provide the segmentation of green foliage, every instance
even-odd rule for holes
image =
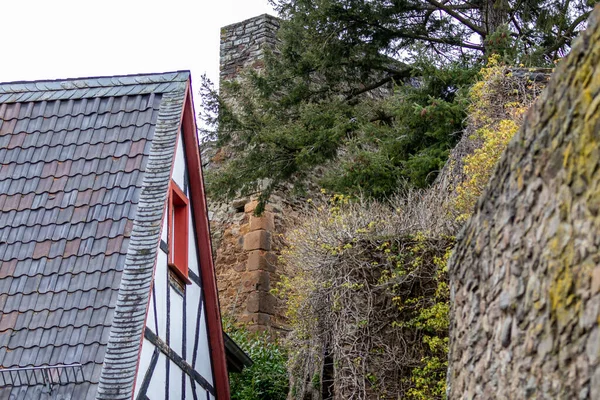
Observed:
[[[223,90],[229,94],[233,108],[221,103],[221,115],[213,121],[219,125],[217,137],[219,146],[228,146],[233,157],[207,176],[207,187],[212,196],[224,198],[261,191],[265,200],[280,183],[292,181],[301,189],[306,178],[314,178],[312,171],[319,166],[326,166],[326,172],[320,179],[320,185],[337,193],[360,194],[375,198],[388,197],[402,187],[424,187],[430,184],[445,162],[449,151],[457,142],[466,114],[466,100],[462,90],[472,82],[476,71],[456,63],[437,67],[434,59],[422,58],[413,67],[414,77],[387,87],[384,95],[377,97],[343,98],[326,84],[289,84],[294,78],[281,71],[283,60],[271,58],[268,64],[277,73],[249,73],[244,81],[226,83]]]
[[[381,283],[396,282],[402,277],[415,272],[432,274],[433,280],[429,282],[430,287],[434,286],[436,290],[407,290],[405,286],[396,284],[391,286],[390,292],[400,313],[392,324],[405,332],[416,332],[423,346],[422,356],[418,365],[414,366],[404,378],[411,386],[406,394],[408,399],[418,400],[431,399],[444,399],[446,390],[446,373],[447,367],[450,296],[448,286],[447,265],[454,242],[454,237],[445,236],[434,238],[426,232],[419,231],[414,234],[394,242],[386,242],[380,247],[390,251],[387,257],[395,262],[395,268],[391,273],[382,275]],[[402,250],[397,246],[401,245]]]
[[[584,22],[597,0],[488,0],[477,2],[462,1],[442,2],[423,0],[387,1],[383,0],[366,1],[362,0],[272,0],[280,14],[291,22],[298,33],[302,27],[308,30],[313,42],[308,53],[311,58],[316,58],[323,53],[332,51],[332,56],[340,60],[349,54],[364,54],[367,59],[376,59],[379,53],[396,57],[401,53],[405,61],[411,61],[416,52],[413,47],[416,43],[422,45],[424,50],[431,53],[442,54],[449,59],[456,60],[467,57],[480,56],[483,52],[490,53],[500,45],[497,38],[506,44],[511,42],[516,54],[537,63],[543,61],[547,63],[566,54],[574,37],[584,28]],[[494,35],[500,32],[506,32],[506,36]]]
[[[469,131],[474,133],[468,139],[478,144],[471,154],[466,155],[462,161],[465,179],[457,185],[452,206],[461,221],[466,220],[471,214],[477,200],[481,195],[486,187],[495,167],[511,139],[518,130],[521,124],[525,112],[541,91],[543,84],[531,80],[526,76],[514,76],[510,68],[500,62],[500,56],[492,56],[480,73],[481,79],[473,85],[470,91],[469,122]]]
[[[314,179],[317,167],[328,166],[320,184],[338,192],[385,198],[401,187],[424,187],[432,182],[458,139],[465,117],[465,97],[459,93],[470,84],[481,60],[496,52],[505,60],[546,65],[569,50],[572,39],[583,26],[595,0],[488,0],[479,3],[459,2],[448,3],[426,0],[389,1],[337,0],[273,0],[283,19],[279,44],[274,54],[267,54],[262,71],[247,71],[236,82],[222,82],[221,90],[226,102],[206,85],[203,89],[208,137],[218,140],[216,146],[224,146],[229,150],[222,165],[212,169],[207,178],[207,188],[212,198],[228,198],[260,192],[261,206],[280,185],[292,182],[301,191],[307,179]]]
[[[261,332],[250,332],[245,327],[234,324],[231,319],[224,318],[224,329],[229,335],[252,359],[253,365],[244,369],[241,373],[230,373],[231,400],[286,400],[289,384],[286,366],[287,354],[284,348],[275,340],[269,337],[267,333]]]
[[[466,115],[467,99],[463,89],[473,81],[476,71],[457,64],[436,67],[434,60],[421,58],[416,66],[419,76],[409,84],[396,87],[393,95],[374,104],[364,104],[371,109],[370,118],[357,129],[353,137],[346,142],[346,150],[341,162],[331,165],[321,184],[331,191],[356,195],[360,194],[375,198],[389,197],[401,187],[413,187],[422,188],[431,184],[446,161],[449,151],[458,141]],[[374,121],[373,115],[379,116],[380,121]]]

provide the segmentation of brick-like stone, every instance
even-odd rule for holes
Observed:
[[[258,325],[252,325],[247,327],[248,331],[253,332],[267,332],[269,331],[269,327],[266,325],[260,325],[256,324]]]
[[[243,272],[247,269],[247,265],[243,263],[238,263],[233,267],[236,272]]]
[[[267,251],[271,249],[271,233],[263,230],[259,231],[250,232],[244,236],[244,250],[248,251],[253,250],[267,250]]]
[[[277,256],[271,252],[260,250],[256,250],[248,252],[248,258],[246,268],[249,271],[260,270],[264,270],[274,272],[276,267]]]
[[[246,308],[248,312],[253,313],[259,313],[257,312],[266,313],[272,315],[275,313],[275,309],[277,302],[276,298],[268,292],[261,291],[257,291],[252,293],[248,296],[247,304]]]
[[[261,48],[271,47],[272,43],[276,42],[276,34],[279,27],[279,21],[276,17],[270,16],[263,16],[265,17],[254,18],[221,28],[220,67],[220,80],[236,78],[237,73],[230,74],[227,67],[233,66],[234,70],[238,70],[248,65],[253,61],[253,57],[249,53],[248,49],[254,49],[258,43]],[[264,43],[258,41],[262,39]]]
[[[259,217],[252,215],[250,216],[249,225],[249,231],[264,230],[272,232],[275,226],[274,223],[274,213],[266,211]]]
[[[452,297],[448,389],[448,399],[478,398],[519,399],[600,399],[600,293],[599,251],[600,223],[599,207],[600,191],[599,147],[600,139],[600,18],[600,8],[596,8],[589,20],[587,30],[581,33],[568,56],[558,65],[550,82],[527,114],[522,126],[506,149],[472,215],[463,228],[448,267]],[[485,349],[487,356],[480,356],[477,349]]]
[[[255,271],[247,272],[242,275],[242,292],[263,291],[270,291],[270,276],[269,272],[260,270]]]
[[[263,313],[246,313],[239,316],[238,321],[244,324],[259,325],[263,325],[267,326],[270,325],[271,319],[271,315]]]
[[[254,213],[255,210],[258,205],[258,200],[253,200],[245,205],[243,210],[247,213]],[[264,212],[273,211],[273,206],[269,204],[266,204],[264,209],[266,211]]]
[[[600,266],[597,266],[593,269],[592,274],[591,291],[591,295],[595,295],[596,293],[600,292]]]

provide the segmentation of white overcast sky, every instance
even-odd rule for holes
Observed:
[[[2,38],[2,57],[0,61],[0,82],[162,72],[177,70],[191,70],[195,97],[197,98],[201,74],[206,73],[214,81],[218,80],[220,27],[265,13],[276,15],[266,0],[95,0],[0,0],[0,30]],[[195,107],[198,112],[201,106],[196,99]]]

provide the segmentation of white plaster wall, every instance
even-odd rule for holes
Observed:
[[[192,215],[192,211],[189,214],[189,227],[190,227],[188,239],[188,246],[189,250],[188,257],[188,265],[190,270],[194,272],[197,276],[201,277],[198,262],[197,250],[196,241],[196,230],[194,225]],[[197,210],[191,210],[194,212]]]
[[[207,333],[206,317],[205,308],[205,303],[203,306],[201,318],[201,325],[199,339],[198,354],[196,362],[195,369],[208,381],[212,384],[214,384],[210,360],[210,352]]]
[[[146,322],[146,326],[148,326],[152,331],[156,333],[156,324],[157,322],[153,304],[154,304],[154,298],[151,292],[148,313],[147,312]]]
[[[195,290],[186,290],[186,299],[187,307],[186,314],[187,324],[186,328],[187,332],[186,341],[187,341],[186,354],[182,355],[191,366],[193,363],[194,345],[196,333],[196,328],[197,320],[201,317],[198,313],[198,309],[200,298],[200,291],[198,287],[193,284]],[[187,289],[193,289],[189,285]]]
[[[182,370],[178,368],[178,366],[172,362],[170,363],[169,374],[170,381],[169,386],[169,399],[184,399],[182,389],[182,378],[184,374]],[[187,398],[191,398],[191,396]]]
[[[161,240],[162,240],[166,243],[168,243],[168,219],[166,214],[163,219],[163,221],[161,233]]]
[[[145,375],[149,367],[152,355],[155,347],[151,344],[148,340],[144,339],[142,345],[141,353],[139,362],[138,371],[136,379],[136,383],[134,393],[134,398],[136,398]]]
[[[165,341],[166,336],[167,316],[167,290],[170,290],[168,281],[167,262],[167,255],[161,250],[159,250],[157,263],[155,272],[154,283],[156,298],[158,328],[159,332],[154,332]],[[153,331],[154,327],[152,325],[148,325]],[[151,302],[151,310],[153,310],[153,305]]]
[[[181,133],[179,133],[178,138],[178,143],[176,151],[175,163],[173,169],[172,178],[183,191],[184,188],[184,180],[185,164],[184,149],[182,137]]]
[[[167,358],[164,354],[160,353],[158,361],[154,370],[150,384],[148,388],[147,395],[150,400],[164,400],[165,396],[167,375],[166,372],[166,362]]]
[[[183,350],[183,317],[184,313],[183,302],[183,297],[172,288],[169,288],[170,292],[170,298],[171,302],[170,307],[170,319],[171,323],[170,336],[170,341],[169,345],[176,353],[182,357],[184,357]],[[191,285],[187,285],[186,290],[190,289]]]

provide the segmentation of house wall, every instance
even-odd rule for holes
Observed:
[[[213,387],[214,383],[209,347],[205,306],[201,286],[198,252],[195,239],[196,231],[192,217],[193,210],[190,202],[189,225],[189,240],[188,263],[191,284],[186,285],[183,292],[174,285],[169,275],[169,268],[167,264],[168,235],[166,215],[163,221],[160,249],[155,270],[154,282],[146,324],[147,329],[151,330],[159,339]],[[213,394],[193,379],[171,358],[167,357],[147,336],[143,340],[135,391],[135,398],[144,393],[150,399],[174,399],[215,398]],[[175,162],[172,173],[172,178],[189,199],[190,195],[182,138],[180,134],[176,151]]]

